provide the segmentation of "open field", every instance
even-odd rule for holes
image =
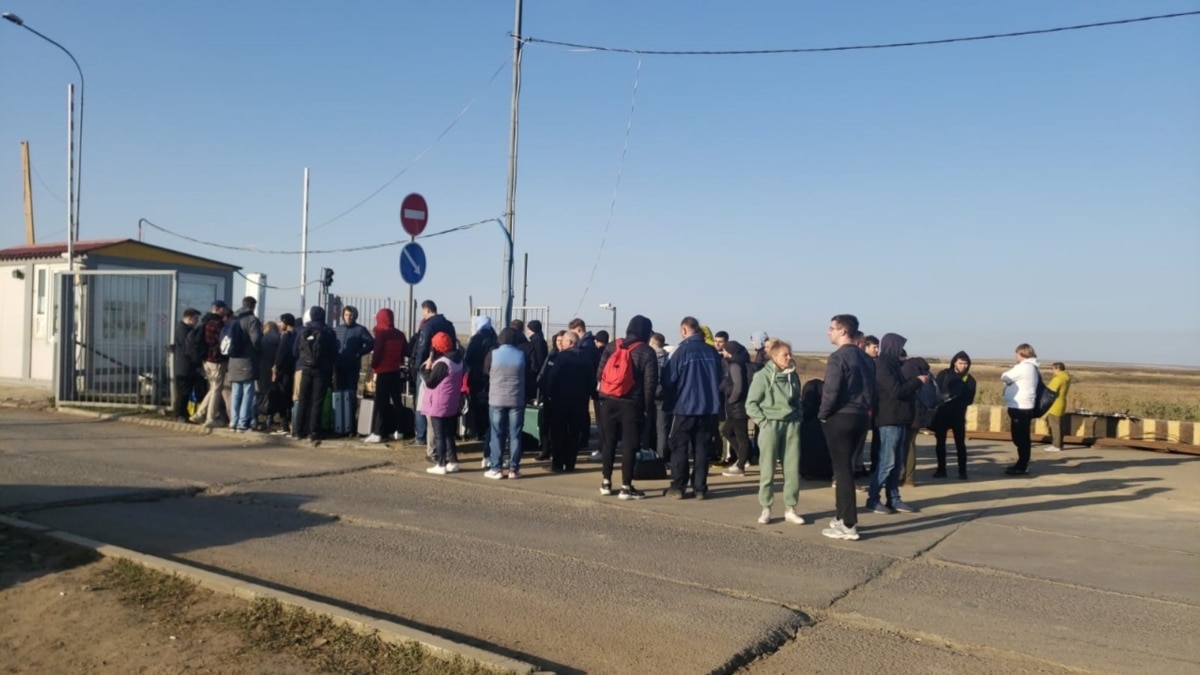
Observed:
[[[1068,411],[1082,409],[1095,412],[1124,413],[1143,418],[1200,422],[1200,369],[1157,368],[1147,366],[1095,365],[1073,366],[1069,361],[1066,366],[1073,377],[1067,404]],[[1003,405],[1003,387],[999,376],[1013,364],[1007,361],[974,361],[971,371],[978,383],[977,405]],[[798,353],[796,361],[801,381],[823,377],[825,356]],[[936,373],[947,366],[945,359],[926,358]],[[1043,378],[1050,378],[1050,362],[1042,363]]]

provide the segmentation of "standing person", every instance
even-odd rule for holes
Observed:
[[[489,375],[488,411],[490,424],[489,439],[490,444],[489,469],[485,474],[485,478],[498,479],[504,477],[502,461],[503,449],[506,439],[510,455],[508,479],[520,478],[521,439],[524,423],[527,384],[526,355],[518,346],[518,332],[510,327],[502,330],[497,339],[498,347],[485,356],[485,366]]]
[[[915,401],[917,392],[930,377],[924,374],[906,381],[902,371],[901,357],[906,339],[897,334],[889,333],[882,338],[880,354],[876,364],[876,385],[878,402],[876,416],[880,439],[879,462],[873,467],[865,509],[878,513],[913,512],[917,510],[901,500],[899,478],[905,459],[906,436],[916,414]],[[886,504],[881,503],[881,491],[885,491]]]
[[[456,423],[461,403],[462,355],[455,340],[448,333],[438,332],[432,336],[429,342],[429,352],[419,369],[425,389],[422,412],[428,416],[434,445],[434,466],[427,468],[426,472],[437,476],[460,471],[455,443]]]
[[[226,359],[220,354],[220,338],[228,308],[224,301],[216,300],[211,305],[210,312],[201,319],[203,330],[203,348],[204,357],[203,368],[208,387],[205,397],[197,407],[191,421],[198,424],[203,422],[207,427],[212,428],[220,425],[219,418],[223,417],[224,403],[222,391],[224,386],[226,370]]]
[[[931,427],[940,398],[935,379],[927,361],[920,357],[905,357],[902,363],[902,373],[906,381],[916,378],[920,375],[928,376],[914,398],[914,419],[910,423],[906,436],[905,459],[901,469],[900,482],[902,486],[912,487],[916,485],[916,460],[917,440],[921,429]]]
[[[1053,372],[1051,380],[1045,387],[1056,392],[1057,396],[1046,415],[1046,419],[1052,440],[1050,445],[1043,449],[1047,452],[1060,452],[1063,446],[1064,426],[1064,419],[1067,397],[1071,382],[1071,376],[1062,362],[1054,362],[1052,366]]]
[[[664,395],[661,378],[656,388],[654,412],[654,448],[657,454],[665,461],[669,461],[669,451],[668,440],[670,427],[672,420],[672,415],[664,409]],[[669,355],[666,350],[665,336],[657,332],[653,332],[650,339],[649,344],[655,353],[660,375],[664,371]]]
[[[222,334],[222,351],[228,358],[227,381],[232,384],[230,427],[236,432],[250,431],[257,413],[256,389],[258,358],[262,340],[262,324],[255,315],[256,299],[248,296],[243,299],[240,310],[231,318]],[[227,347],[225,343],[227,337],[231,343]]]
[[[856,499],[853,478],[853,459],[870,424],[870,413],[875,408],[876,390],[875,364],[868,354],[853,344],[852,336],[858,329],[858,319],[853,315],[842,314],[832,317],[828,331],[830,342],[837,347],[827,362],[818,417],[821,422],[833,464],[836,500],[836,517],[822,533],[826,537],[844,540],[858,540]]]
[[[749,421],[746,405],[751,379],[749,351],[737,341],[726,341],[723,347],[728,356],[725,362],[725,375],[721,385],[725,406],[725,421],[721,430],[722,435],[734,448],[735,460],[721,475],[728,476],[744,476],[750,452]]]
[[[720,392],[721,358],[716,349],[706,342],[699,323],[694,317],[688,316],[681,321],[680,332],[681,340],[668,361],[663,377],[664,397],[668,404],[664,406],[674,416],[668,440],[671,458],[671,487],[667,493],[678,499],[686,498],[689,479],[696,499],[703,500],[707,497],[710,443],[720,405]],[[694,459],[689,473],[689,455]]]
[[[865,469],[864,454],[868,454],[870,461],[870,465],[872,469],[877,465],[879,460],[880,438],[875,416],[875,410],[871,410],[871,437],[869,453],[860,451],[856,459],[856,473],[860,467]],[[880,341],[875,335],[865,335],[863,342],[863,350],[874,364],[878,358],[880,351]],[[862,448],[865,450],[865,440]]]
[[[1031,457],[1031,425],[1036,413],[1037,385],[1041,378],[1036,352],[1030,344],[1022,343],[1015,350],[1016,365],[1001,375],[1001,379],[1005,386],[1003,394],[1009,417],[1011,438],[1017,450],[1018,458],[1016,463],[1004,470],[1006,475],[1026,475]]]
[[[263,426],[255,426],[261,431],[269,432],[274,413],[278,412],[280,397],[278,393],[273,393],[274,364],[278,356],[278,352],[282,343],[282,334],[277,323],[271,320],[263,324],[263,329],[261,345],[257,360],[256,369],[257,378],[256,385],[258,404],[256,413],[264,418]]]
[[[783,493],[785,504],[785,521],[795,524],[806,524],[805,520],[796,510],[799,495],[800,431],[801,416],[800,403],[800,385],[792,358],[791,345],[777,339],[768,351],[768,362],[752,379],[746,401],[746,411],[759,427],[760,460],[759,503],[762,510],[757,522],[761,524],[769,524],[774,497],[774,471],[777,459],[782,457],[784,478]]]
[[[298,439],[306,437],[315,444],[320,444],[320,420],[326,393],[332,384],[333,372],[337,361],[338,343],[335,332],[325,324],[325,309],[314,306],[308,310],[309,321],[305,323],[296,340],[297,362],[299,369],[298,395],[296,399],[296,414],[293,421],[292,436]]]
[[[374,345],[374,340],[370,332],[363,326],[357,323],[358,311],[355,307],[347,305],[342,312],[342,322],[335,328],[339,345],[338,358],[335,368],[333,400],[334,436],[357,436],[356,416],[358,385],[363,357],[372,352]]]
[[[633,485],[634,463],[643,425],[654,405],[654,394],[658,384],[659,376],[656,355],[647,343],[653,328],[651,320],[641,315],[635,315],[628,323],[625,337],[610,343],[602,355],[597,369],[598,391],[603,404],[599,405],[601,434],[602,476],[601,495],[611,495],[616,445],[619,437],[622,447],[620,500],[643,499],[646,495]]]
[[[559,351],[551,360],[545,372],[544,385],[545,409],[548,413],[552,472],[570,472],[575,470],[577,457],[577,442],[581,428],[587,429],[588,421],[588,403],[596,387],[596,371],[589,356],[578,348],[579,338],[574,332],[566,332],[558,339]]]
[[[472,320],[473,333],[469,339],[464,358],[464,366],[467,372],[467,378],[470,401],[468,416],[468,430],[471,435],[482,442],[485,449],[489,447],[489,430],[488,403],[489,377],[485,362],[486,357],[496,346],[497,334],[493,327],[491,318],[486,315],[476,315]]]
[[[407,339],[403,332],[394,327],[394,312],[389,308],[382,308],[376,313],[373,335],[374,344],[371,359],[371,369],[374,374],[376,392],[371,424],[371,434],[364,439],[366,443],[380,443],[389,438],[399,439],[401,435],[400,422],[403,405],[402,399],[403,381],[403,362],[407,349]]]
[[[965,351],[960,351],[952,357],[950,366],[937,374],[937,381],[944,401],[935,414],[932,426],[935,435],[937,466],[932,478],[945,478],[947,465],[946,454],[946,444],[948,432],[953,432],[957,456],[958,479],[967,480],[967,462],[965,420],[968,407],[975,402],[977,382],[970,373],[971,359]]]
[[[281,334],[280,343],[272,369],[272,385],[279,395],[279,410],[269,411],[268,420],[276,411],[280,415],[281,429],[278,433],[291,433],[293,421],[294,388],[297,367],[295,317],[290,313],[280,314],[279,323]]]
[[[413,377],[413,393],[415,401],[422,402],[423,377],[421,373],[422,365],[427,361],[431,351],[431,341],[434,335],[440,332],[446,333],[457,349],[458,340],[453,324],[438,312],[437,304],[431,300],[425,300],[420,305],[422,320],[417,335],[413,340],[410,364]],[[419,406],[415,421],[415,437],[412,445],[426,445],[428,453],[431,449],[427,436],[428,417]]]
[[[593,361],[594,369],[599,367],[601,353],[596,347],[595,337],[587,328],[586,323],[578,317],[571,320],[568,326],[568,330],[576,334],[579,338],[577,348]],[[594,390],[591,394],[598,438],[602,447],[604,441],[600,436],[603,432],[601,421],[600,400],[597,394]],[[590,440],[590,424],[580,430],[579,449],[588,449]],[[599,450],[590,457],[594,461],[600,461]]]
[[[175,385],[172,406],[175,421],[184,423],[188,421],[187,407],[190,397],[198,382],[201,363],[197,357],[202,356],[201,345],[203,341],[202,330],[195,330],[199,323],[201,313],[194,308],[189,307],[184,310],[181,320],[176,327],[170,351],[172,358],[172,373]]]

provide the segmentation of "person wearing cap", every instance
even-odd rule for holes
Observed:
[[[420,376],[425,389],[422,404],[422,413],[430,418],[431,433],[433,437],[435,466],[429,467],[427,472],[438,476],[460,471],[455,441],[456,423],[461,403],[463,366],[462,353],[453,339],[445,332],[438,332],[431,337],[429,345],[430,351],[420,368]]]

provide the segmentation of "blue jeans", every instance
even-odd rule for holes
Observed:
[[[420,443],[427,443],[428,420],[426,415],[419,411],[419,405],[415,416],[415,434],[416,440]],[[418,404],[423,396],[424,385],[418,382],[414,388],[415,394],[414,399]]]
[[[502,466],[502,449],[507,436],[510,452],[510,470],[519,470],[519,463],[521,455],[521,436],[523,428],[525,413],[525,407],[505,407],[489,406],[490,439],[490,450],[489,461],[491,470],[500,471]]]
[[[880,442],[879,460],[872,469],[867,502],[867,508],[872,508],[879,503],[881,487],[886,489],[886,503],[891,504],[901,499],[899,491],[899,475],[905,461],[905,447],[906,437],[909,432],[907,425],[888,425],[878,427]]]
[[[231,405],[232,409],[231,420],[231,428],[248,429],[252,427],[256,416],[256,402],[255,380],[249,380],[241,382],[232,382],[231,387]]]
[[[343,435],[357,431],[355,423],[355,416],[356,390],[335,390],[332,395],[334,430],[335,435]]]

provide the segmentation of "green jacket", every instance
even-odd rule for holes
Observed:
[[[1069,390],[1071,379],[1070,374],[1065,370],[1057,372],[1046,385],[1047,388],[1054,391],[1058,394],[1056,399],[1046,414],[1060,417],[1065,415],[1067,395]]]
[[[788,372],[782,371],[770,360],[755,374],[751,382],[746,402],[746,409],[749,416],[755,423],[760,424],[767,420],[800,422],[802,415],[800,405],[800,385],[798,377],[793,368]]]

